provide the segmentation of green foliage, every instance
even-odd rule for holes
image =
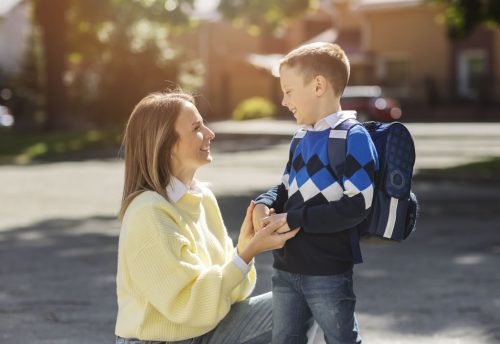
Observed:
[[[53,159],[65,155],[71,154],[71,156],[76,157],[86,151],[93,150],[102,150],[105,148],[114,148],[117,153],[121,140],[121,133],[117,131],[89,130],[91,131],[71,131],[31,134],[25,133],[1,132],[0,137],[0,164],[5,163],[28,163],[34,160],[47,159]]]
[[[253,32],[257,28],[262,28],[266,31],[274,32],[285,24],[287,19],[295,17],[305,12],[309,7],[312,1],[308,0],[254,0],[250,1],[232,0],[221,0],[218,7],[219,12],[227,19],[241,21]]]
[[[277,108],[272,102],[265,98],[259,97],[252,97],[240,103],[235,109],[232,114],[232,118],[235,120],[244,120],[262,118],[267,118],[274,117],[277,112]]]
[[[463,38],[470,34],[474,29],[483,24],[489,27],[496,28],[500,23],[500,1],[496,0],[427,0],[436,5],[445,5],[445,10],[440,19],[447,25],[448,35],[451,39],[458,39]]]
[[[194,0],[53,0],[54,4],[49,5],[43,0],[31,0],[34,10],[34,18],[42,33],[41,39],[42,51],[46,52],[42,70],[44,86],[47,90],[45,102],[47,112],[45,118],[48,122],[62,122],[75,123],[74,117],[98,123],[121,124],[128,116],[133,106],[141,97],[150,92],[172,87],[180,81],[188,84],[180,86],[186,89],[199,85],[199,69],[197,64],[184,56],[181,48],[171,45],[171,35],[191,25],[189,15],[194,6]],[[53,7],[57,3],[59,11],[55,11]],[[52,70],[47,64],[52,61]],[[51,42],[61,42],[61,44],[51,44]],[[64,87],[60,84],[64,79]]]
[[[173,32],[187,26],[189,22],[188,11],[192,9],[194,0],[74,0],[68,15],[69,25],[69,88],[72,109],[83,109],[88,113],[81,115],[89,117],[96,123],[121,123],[127,118],[136,102],[149,92],[175,87],[183,74],[192,74],[198,72],[191,67],[193,62],[186,59],[179,47],[172,46],[170,38]],[[192,80],[185,77],[181,80]]]
[[[425,169],[418,172],[418,175],[429,178],[440,177],[446,178],[452,180],[452,179],[467,180],[473,180],[477,181],[482,180],[500,180],[500,157],[494,157],[486,160],[440,169]]]

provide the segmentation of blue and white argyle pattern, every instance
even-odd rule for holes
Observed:
[[[373,197],[373,180],[376,158],[376,153],[368,149],[368,133],[362,128],[354,127],[346,138],[347,131],[337,130],[309,131],[303,130],[296,133],[295,139],[301,139],[295,149],[292,159],[287,166],[282,181],[288,191],[288,205],[310,202],[315,204],[336,201],[345,196],[351,197],[361,194],[364,200],[366,210],[371,206]],[[347,147],[344,172],[340,183],[330,167],[328,151],[328,140],[347,139]]]

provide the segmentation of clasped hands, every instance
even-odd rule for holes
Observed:
[[[286,219],[286,213],[282,214],[275,214],[274,210],[270,209],[266,206],[261,204],[256,204],[252,200],[247,209],[245,218],[241,227],[237,248],[240,257],[248,263],[256,255],[262,252],[275,249],[282,248],[286,241],[294,237],[298,232],[300,228],[291,230],[288,225]]]
[[[276,214],[274,209],[268,207],[262,204],[256,204],[253,210],[252,217],[252,221],[255,233],[262,229],[271,227],[276,229],[273,231],[277,234],[281,234],[289,232],[291,230],[286,220],[287,218],[287,213]]]

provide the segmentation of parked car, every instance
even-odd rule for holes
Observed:
[[[402,115],[402,111],[399,103],[395,98],[384,96],[380,86],[347,86],[341,98],[341,105],[343,110],[356,110],[358,113],[358,119],[363,121],[370,120],[385,122],[389,122],[400,119]]]

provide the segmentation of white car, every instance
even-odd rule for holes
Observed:
[[[14,124],[14,118],[12,114],[10,113],[9,109],[5,106],[0,105],[0,128],[8,127],[12,127]]]

